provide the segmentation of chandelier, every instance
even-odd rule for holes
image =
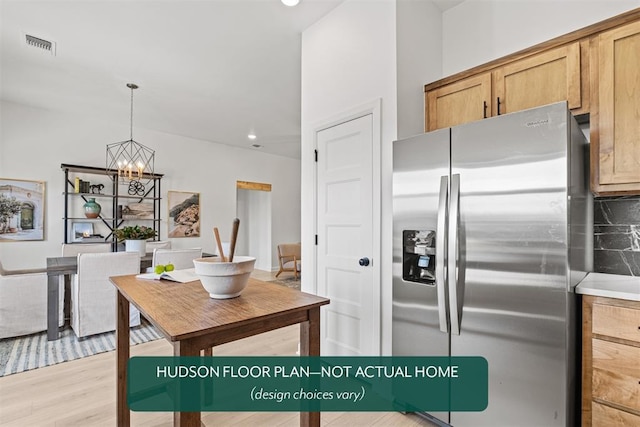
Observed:
[[[154,172],[154,163],[155,151],[133,140],[133,92],[139,86],[131,82],[126,85],[131,91],[130,140],[109,144],[108,143],[106,151],[106,168],[108,173],[113,172],[117,170],[118,179],[124,182],[137,183],[144,188],[140,182],[143,179],[149,179],[153,178]]]

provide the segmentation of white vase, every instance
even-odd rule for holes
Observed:
[[[125,251],[128,252],[139,252],[141,257],[145,255],[146,255],[146,240],[125,240]]]

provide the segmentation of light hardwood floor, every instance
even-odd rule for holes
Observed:
[[[0,378],[0,427],[53,426],[57,427],[84,426],[115,426],[116,420],[115,405],[115,352],[110,352]],[[299,327],[295,325],[216,347],[213,354],[220,355],[295,355],[297,350]],[[405,415],[398,413],[370,412],[326,412],[321,415],[322,426],[427,426],[431,424],[414,415]],[[298,414],[291,412],[270,413],[260,412],[210,412],[201,414],[204,426],[298,426]],[[131,426],[172,426],[172,414],[166,412],[131,412]],[[131,356],[172,356],[172,347],[166,340],[162,339],[131,347]],[[263,280],[270,280],[273,273],[256,271],[254,277]]]

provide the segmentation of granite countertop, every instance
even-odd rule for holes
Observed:
[[[576,286],[576,293],[581,294],[605,297],[636,301],[640,301],[640,277],[601,273],[590,273]]]

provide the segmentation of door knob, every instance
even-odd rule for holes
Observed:
[[[371,263],[370,262],[369,258],[365,257],[364,257],[359,260],[359,265],[362,266],[367,266]]]

